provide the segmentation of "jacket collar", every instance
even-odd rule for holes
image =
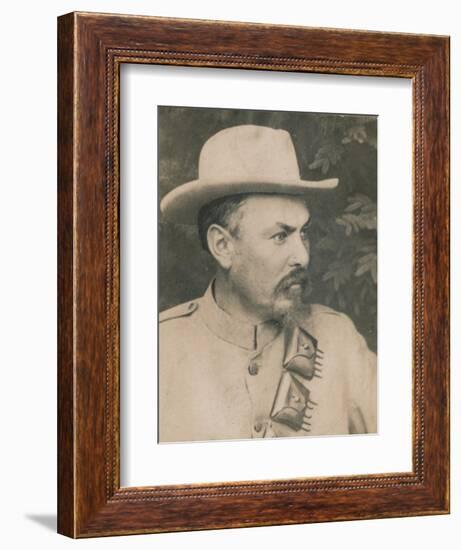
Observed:
[[[274,320],[270,320],[256,325],[249,323],[242,322],[242,320],[233,318],[225,311],[218,306],[213,295],[213,280],[210,284],[201,300],[200,308],[201,316],[205,324],[216,336],[225,341],[241,348],[252,351],[258,352],[276,338],[282,330],[282,324]]]

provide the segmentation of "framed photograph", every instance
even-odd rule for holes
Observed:
[[[72,13],[58,18],[58,265],[58,532],[74,538],[449,513],[449,41],[448,37],[85,13]]]
[[[158,442],[198,441],[323,435],[377,432],[376,350],[377,276],[376,202],[377,198],[377,116],[158,106],[158,152],[160,208],[159,261],[159,323]],[[313,173],[336,172],[348,163],[362,171],[350,178],[345,170],[340,178],[302,179],[299,165],[310,167]],[[194,173],[183,152],[193,150],[201,143],[198,178],[178,186],[177,182],[185,179],[184,169]],[[367,344],[349,322],[352,315],[368,338]],[[332,305],[351,314],[345,318]]]

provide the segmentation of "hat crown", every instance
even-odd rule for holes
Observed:
[[[199,160],[199,179],[203,180],[226,181],[275,181],[299,180],[300,176],[296,154],[290,134],[286,131],[280,129],[276,130],[268,127],[252,125],[240,125],[222,130],[211,137],[203,146]]]
[[[224,129],[210,137],[201,150],[199,161],[199,175],[198,179],[187,182],[174,188],[162,198],[160,208],[165,220],[183,224],[196,224],[199,210],[206,204],[223,197],[245,193],[264,193],[292,195],[302,195],[309,189],[332,189],[339,183],[336,178],[318,181],[301,180],[295,149],[290,134],[284,130],[254,125],[241,125]]]

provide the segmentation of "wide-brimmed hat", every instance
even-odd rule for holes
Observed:
[[[208,139],[202,147],[199,160],[198,179],[180,185],[167,194],[159,204],[164,220],[184,224],[196,224],[200,208],[214,200],[228,196],[245,193],[275,193],[293,195],[301,195],[310,189],[331,189],[337,186],[338,178],[315,181],[301,180],[295,149],[290,135],[286,130],[254,125],[240,125],[221,130]]]

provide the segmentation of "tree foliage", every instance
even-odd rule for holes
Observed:
[[[318,221],[318,238],[313,243],[313,259],[316,258],[317,267],[315,271],[316,297],[333,308],[347,313],[355,322],[366,337],[371,348],[376,349],[377,283],[377,213],[376,190],[376,168],[369,173],[369,181],[365,176],[357,178],[350,178],[350,167],[363,155],[375,157],[376,145],[376,123],[374,118],[358,125],[355,120],[346,117],[336,121],[335,130],[326,134],[312,161],[309,165],[310,170],[319,170],[323,176],[329,176],[335,166],[341,185],[347,189],[335,203],[331,217]]]

